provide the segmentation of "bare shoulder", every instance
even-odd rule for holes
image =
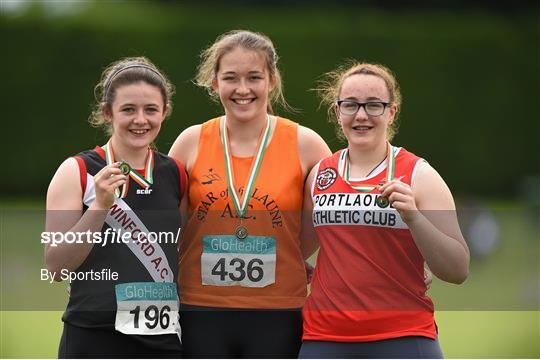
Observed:
[[[330,149],[326,143],[318,133],[306,127],[299,125],[298,130],[298,149],[303,173],[306,174],[312,169],[314,165],[322,159],[331,155],[332,154]]]
[[[196,125],[193,125],[187,128],[179,134],[172,147],[169,153],[170,157],[172,155],[173,151],[179,148],[181,149],[185,147],[190,147],[194,145],[198,145],[198,143],[202,127],[201,123]]]
[[[430,187],[434,186],[436,187],[442,184],[446,185],[444,181],[438,172],[426,161],[421,160],[418,165],[415,176],[413,180],[413,189],[425,187]]]
[[[419,209],[434,210],[451,210],[455,209],[455,204],[450,190],[446,183],[441,176],[430,164],[423,160],[418,166],[412,187],[417,205]]]
[[[182,131],[173,144],[170,150],[168,155],[176,159],[181,162],[189,173],[197,155],[198,146],[202,125],[198,124],[189,127],[183,131]]]
[[[298,125],[298,140],[305,145],[313,144],[326,145],[326,144],[322,138],[318,133],[311,129],[307,127],[300,125]]]
[[[314,166],[313,166],[309,173],[305,183],[306,191],[309,191],[310,195],[311,193],[311,189],[313,185],[313,183],[317,175],[319,168],[320,162],[319,162]]]
[[[58,168],[49,185],[47,193],[47,210],[78,210],[82,209],[82,189],[80,183],[80,177],[79,166],[75,158],[68,158]]]

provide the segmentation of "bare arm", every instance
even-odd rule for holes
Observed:
[[[102,169],[95,177],[96,199],[86,212],[82,215],[82,191],[79,180],[79,172],[78,165],[75,159],[69,158],[61,165],[54,176],[49,186],[47,197],[46,231],[64,233],[70,232],[76,234],[101,231],[107,212],[114,200],[114,189],[126,182],[126,176],[122,175],[117,165],[113,164]],[[45,245],[45,261],[49,271],[55,273],[58,280],[61,269],[73,271],[79,267],[91,251],[93,244],[88,241],[86,236],[81,236],[82,243],[69,243],[63,242],[55,246],[50,243]]]
[[[188,212],[189,206],[189,199],[188,190],[189,192],[188,184],[186,184],[186,187],[185,192],[180,204],[181,223],[181,227],[183,230],[187,223],[188,216],[189,216]]]
[[[303,259],[305,260],[312,256],[319,247],[318,239],[314,229],[312,220],[313,204],[311,193],[311,189],[317,173],[318,171],[318,165],[315,165],[309,174],[304,185],[304,194],[302,214],[302,224],[300,237],[301,239],[301,247]]]
[[[318,169],[314,169],[315,165],[321,160],[332,155],[331,151],[326,143],[317,133],[310,129],[299,125],[298,132],[298,139],[299,153],[303,174],[306,179],[304,185],[304,194],[302,214],[301,244],[302,254],[304,259],[309,258],[318,248],[318,240],[312,224],[312,215],[313,205],[311,195],[311,188]]]
[[[303,126],[299,126],[298,131],[298,147],[301,165],[304,178],[308,175],[312,168],[322,159],[332,155],[331,151],[326,143],[319,134],[312,130]]]
[[[188,177],[198,154],[198,145],[201,129],[201,125],[195,125],[186,129],[177,137],[170,150],[168,155],[173,158],[181,162],[185,167]],[[185,230],[185,228],[189,215],[189,180],[181,202],[180,207],[182,234]]]
[[[180,242],[182,241],[183,236],[189,215],[189,194],[188,196],[189,188],[189,180],[186,186],[186,187],[183,198],[182,197],[180,205],[181,227],[181,231]],[[180,243],[178,244],[178,248],[180,251]]]
[[[186,168],[187,173],[189,174],[198,154],[198,144],[200,136],[201,129],[201,125],[194,125],[184,130],[177,138],[173,144],[169,152],[169,156],[176,159],[182,163]]]
[[[413,188],[397,180],[385,184],[382,188],[382,196],[387,196],[408,226],[416,244],[433,274],[442,280],[454,283],[463,283],[468,275],[470,258],[469,251],[460,229],[456,214],[454,201],[451,192],[439,174],[426,162],[420,164],[413,184]]]

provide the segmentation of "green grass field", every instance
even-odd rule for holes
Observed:
[[[540,313],[538,309],[540,280],[538,231],[527,219],[525,210],[515,207],[508,207],[501,212],[496,212],[501,228],[501,242],[495,251],[486,258],[473,260],[469,278],[465,284],[457,286],[434,280],[430,292],[437,309],[436,317],[439,328],[439,337],[445,356],[451,358],[540,358]],[[57,350],[62,328],[61,315],[67,299],[64,283],[49,284],[39,279],[39,270],[43,265],[42,246],[39,241],[44,222],[42,204],[31,201],[0,201],[0,306],[0,358],[51,358],[57,356]]]
[[[441,311],[436,314],[439,331],[440,342],[446,357],[451,358],[536,358],[540,357],[539,341],[539,328],[540,314],[536,311]],[[55,311],[29,311],[23,312],[9,311],[1,313],[1,329],[0,346],[2,350],[0,354],[1,358],[53,358],[57,356],[58,345],[62,330],[61,316],[63,312]]]

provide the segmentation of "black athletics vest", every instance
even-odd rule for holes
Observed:
[[[101,243],[95,243],[91,251],[85,260],[75,272],[79,273],[98,272],[109,274],[118,273],[118,279],[92,280],[74,280],[71,284],[69,302],[62,320],[72,325],[87,328],[97,328],[114,330],[116,307],[115,284],[135,282],[176,281],[178,273],[178,237],[181,223],[179,205],[187,183],[187,175],[182,165],[171,158],[156,151],[154,153],[153,184],[146,190],[130,177],[127,196],[122,199],[124,206],[120,207],[115,203],[109,212],[125,229],[136,233],[137,229],[144,228],[154,234],[168,234],[167,239],[161,239],[156,243],[147,243],[141,246],[141,252],[144,256],[145,265],[126,244],[122,243],[118,237],[112,241],[114,230],[105,222],[101,231]],[[97,147],[93,150],[82,152],[75,157],[79,165],[83,195],[83,210],[87,211],[88,207],[95,198],[95,191],[93,183],[93,176],[106,166],[105,153],[101,147]],[[173,335],[153,335],[145,336],[133,335],[145,342],[155,343],[156,346],[174,349],[178,346],[178,338]],[[108,239],[107,243],[103,247],[103,239]],[[163,249],[158,251],[156,245]]]

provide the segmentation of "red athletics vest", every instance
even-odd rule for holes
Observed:
[[[397,211],[390,206],[383,208],[376,204],[376,198],[380,195],[376,189],[368,193],[357,192],[343,180],[338,170],[342,164],[343,149],[332,156],[321,161],[312,192],[313,204],[313,222],[320,241],[320,248],[310,294],[303,309],[304,323],[304,340],[315,340],[345,342],[365,342],[407,336],[423,336],[435,339],[437,330],[433,314],[434,310],[432,301],[426,294],[426,286],[424,282],[424,259],[417,247],[407,226],[402,220]],[[423,160],[402,148],[394,148],[397,152],[395,160],[395,178],[400,178],[403,183],[411,184],[417,165]],[[373,184],[385,183],[386,162],[384,162],[367,178],[353,180]]]

